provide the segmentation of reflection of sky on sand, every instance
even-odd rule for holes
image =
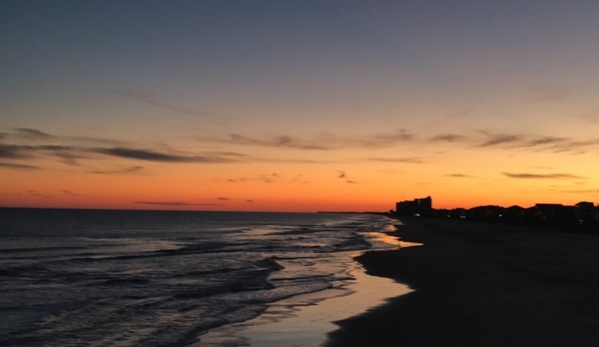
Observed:
[[[274,304],[262,315],[249,321],[224,327],[210,332],[200,337],[202,341],[194,346],[244,346],[267,347],[295,346],[312,347],[322,346],[326,339],[326,333],[333,331],[338,327],[331,322],[355,316],[383,303],[387,299],[411,292],[408,287],[385,278],[366,275],[363,269],[355,262],[349,273],[356,279],[345,287],[294,297]]]
[[[389,234],[398,230],[397,226],[403,225],[402,221],[396,221],[395,224],[388,224],[385,229],[385,232],[370,232],[366,234],[372,244],[376,246],[376,243],[382,244],[388,246],[398,246],[402,248],[417,246],[422,246],[423,244],[419,243],[403,241],[398,237],[393,235]],[[386,246],[382,248],[387,248]]]
[[[401,248],[417,246],[422,246],[422,244],[413,242],[402,241],[395,236],[387,234],[376,232],[372,232],[368,234],[369,239],[386,244],[398,246]]]
[[[390,279],[367,275],[362,267],[351,259],[360,253],[348,254],[347,264],[338,264],[349,267],[349,275],[355,279],[347,284],[339,283],[332,289],[294,297],[272,304],[261,316],[248,321],[222,327],[201,336],[201,342],[193,346],[232,347],[242,346],[267,347],[297,346],[308,347],[315,347],[320,346],[325,342],[327,333],[335,330],[337,326],[333,322],[355,316],[381,304],[387,299],[408,293],[412,291],[405,285],[397,283]],[[387,248],[389,245],[403,247],[418,246],[422,244],[401,241],[395,236],[386,233],[374,232],[365,233],[375,249]],[[392,232],[397,229],[392,226],[386,232]],[[376,243],[387,247],[377,247]]]

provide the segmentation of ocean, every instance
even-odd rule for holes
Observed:
[[[79,210],[41,209],[5,209],[0,210],[0,346],[148,346],[188,346],[197,342],[201,335],[213,329],[252,319],[259,316],[275,303],[333,289],[341,292],[354,279],[349,269],[356,264],[350,258],[359,251],[397,247],[377,240],[376,234],[390,231],[394,221],[382,215],[214,212]]]

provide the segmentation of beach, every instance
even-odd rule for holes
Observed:
[[[423,247],[410,247],[397,250],[367,252],[356,259],[366,268],[368,274],[390,278],[409,285],[414,291],[390,300],[385,304],[352,318],[336,322],[341,328],[329,334],[326,347],[351,346],[582,346],[595,345],[599,340],[599,249],[598,235],[564,233],[506,225],[454,220],[416,219],[403,220],[404,225],[398,225],[397,235],[404,241],[424,243]]]

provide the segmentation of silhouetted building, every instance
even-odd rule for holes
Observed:
[[[576,218],[582,227],[587,228],[591,228],[597,226],[599,221],[596,207],[595,207],[594,203],[590,202],[583,202],[576,203],[575,208],[575,214]]]
[[[571,206],[559,204],[539,203],[527,209],[516,205],[505,208],[493,205],[479,206],[468,209],[461,208],[449,209],[432,209],[432,197],[428,197],[397,202],[395,211],[391,210],[390,213],[399,216],[416,216],[421,217],[459,219],[535,227],[561,230],[571,232],[581,231],[599,233],[599,207],[592,202],[583,201]]]
[[[431,214],[432,210],[432,199],[429,195],[428,197],[416,199],[408,201],[409,200],[398,202],[396,204],[396,208],[395,212],[397,215],[401,215],[408,216],[406,215],[419,216],[427,216]]]
[[[540,219],[545,221],[554,220],[560,215],[564,213],[565,206],[561,204],[537,203],[533,208],[536,217]]]
[[[580,202],[575,205],[576,209],[583,212],[590,212],[595,210],[595,207],[593,202],[588,202],[582,201],[584,202]]]
[[[576,213],[576,206],[567,206],[560,204],[536,204],[533,208],[535,220],[535,224],[539,224],[543,226],[554,228],[564,228],[571,227],[577,224]]]

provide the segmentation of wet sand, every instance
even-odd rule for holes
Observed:
[[[372,275],[388,277],[409,285],[416,291],[392,299],[386,304],[355,317],[337,322],[340,329],[329,334],[328,347],[373,346],[590,346],[599,344],[599,235],[568,234],[509,226],[463,221],[424,219],[407,220],[396,231],[403,241],[424,242],[424,247],[412,247],[394,251],[369,252],[357,258]]]
[[[355,262],[348,256],[350,267],[348,275],[355,279],[344,284],[338,284],[335,288],[294,297],[273,303],[269,307],[263,314],[251,320],[221,327],[213,330],[199,337],[200,341],[192,346],[197,347],[223,346],[274,347],[294,346],[299,347],[315,347],[322,346],[326,338],[328,332],[336,330],[336,326],[331,322],[360,314],[369,308],[384,304],[385,300],[394,296],[410,292],[409,288],[390,279],[367,275],[362,266]]]

